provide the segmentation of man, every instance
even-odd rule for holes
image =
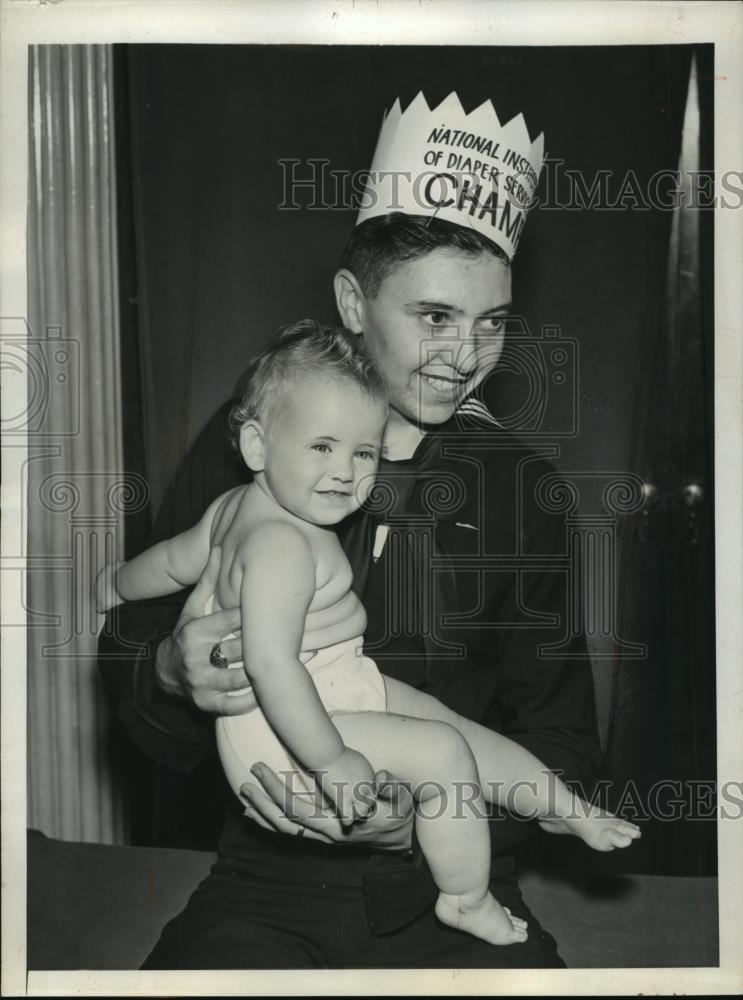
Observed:
[[[385,121],[373,165],[367,198],[335,279],[336,304],[345,327],[359,335],[389,384],[391,405],[377,500],[341,525],[340,536],[354,571],[354,586],[370,616],[365,650],[385,673],[426,690],[454,709],[511,737],[569,779],[589,785],[599,762],[591,674],[582,638],[561,646],[560,658],[542,657],[540,647],[558,643],[568,609],[564,525],[539,505],[540,484],[553,468],[491,419],[476,394],[500,357],[511,300],[511,261],[541,165],[541,139],[531,144],[521,117],[502,128],[489,103],[466,116],[454,95],[431,113],[421,94],[403,114],[397,104]],[[145,968],[452,967],[545,967],[561,965],[553,939],[541,929],[520,898],[511,850],[528,832],[525,824],[505,817],[493,818],[492,891],[498,900],[530,924],[527,943],[498,949],[438,925],[433,913],[434,885],[411,836],[411,798],[391,780],[382,784],[378,814],[346,831],[331,813],[317,813],[305,799],[288,797],[279,777],[257,766],[255,783],[244,786],[245,811],[232,799],[216,865],[180,915],[167,926]],[[253,701],[243,675],[210,664],[241,659],[239,640],[220,640],[240,626],[238,611],[200,617],[211,583],[209,570],[181,610],[172,602],[121,609],[117,639],[103,639],[101,670],[119,690],[119,714],[143,750],[163,762],[187,772],[207,756],[213,739],[211,714],[243,712]],[[239,481],[240,471],[221,462],[226,414],[224,407],[201,436],[180,474],[157,532],[161,537],[191,525],[214,497]],[[464,142],[482,151],[465,174],[429,169],[441,163],[448,144]],[[381,185],[395,171],[413,182],[391,198]],[[125,642],[145,644],[135,662]]]

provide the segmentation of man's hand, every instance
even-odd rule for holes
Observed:
[[[212,550],[204,573],[185,603],[172,635],[161,641],[156,654],[156,681],[164,692],[184,698],[205,712],[221,715],[237,715],[251,710],[257,701],[243,669],[228,669],[210,664],[210,654],[215,644],[220,643],[221,652],[229,663],[239,662],[243,656],[240,638],[221,641],[228,633],[239,633],[241,616],[239,608],[202,615],[208,596],[213,593],[217,580],[222,551],[217,547]],[[240,694],[229,694],[239,690]]]
[[[387,771],[379,771],[374,775],[377,793],[376,808],[366,821],[344,828],[332,808],[324,809],[316,804],[311,795],[293,793],[278,776],[264,764],[257,764],[251,770],[258,781],[244,784],[241,789],[241,795],[246,804],[245,815],[266,829],[295,836],[304,829],[304,837],[331,844],[346,844],[350,846],[364,846],[376,850],[402,851],[411,848],[414,816],[413,801],[410,790]]]

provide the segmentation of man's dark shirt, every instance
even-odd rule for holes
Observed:
[[[540,480],[555,473],[550,463],[508,433],[487,422],[457,415],[425,437],[410,461],[381,463],[377,485],[367,505],[337,528],[354,571],[354,588],[366,606],[369,622],[364,648],[383,672],[430,693],[456,711],[508,736],[540,758],[550,769],[589,788],[600,762],[591,671],[583,635],[567,636],[569,579],[566,525],[561,516],[544,510],[538,501]],[[364,885],[371,929],[379,934],[403,926],[434,901],[436,890],[424,860],[355,847],[329,846],[267,832],[243,818],[240,805],[232,795],[221,839],[219,869],[299,884],[309,877],[329,883]],[[100,671],[116,694],[119,718],[147,756],[186,773],[203,761],[213,744],[213,720],[181,700],[164,695],[153,680],[157,643],[173,630],[186,594],[123,606],[113,613],[100,643]],[[187,457],[158,518],[152,542],[190,528],[217,495],[249,478],[238,456],[226,442],[227,404],[212,418]],[[513,869],[512,849],[528,835],[533,824],[500,814],[491,823],[494,875]],[[390,530],[385,539],[377,530],[381,523]]]

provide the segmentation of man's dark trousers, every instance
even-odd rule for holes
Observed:
[[[152,969],[440,968],[564,968],[552,936],[543,930],[525,905],[514,877],[506,874],[491,881],[491,890],[501,904],[529,923],[527,943],[496,947],[438,923],[432,907],[397,931],[376,935],[370,930],[363,887],[328,884],[310,879],[304,884],[273,877],[246,876],[232,869],[223,858],[192,896],[185,910],[165,927],[159,942],[141,968]]]

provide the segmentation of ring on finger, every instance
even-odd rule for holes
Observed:
[[[221,643],[217,641],[212,648],[209,657],[210,664],[218,668],[225,668],[229,666],[229,661],[223,653],[221,647]]]
[[[296,831],[295,834],[296,837],[301,838],[304,836],[305,832],[305,828],[300,826]]]

